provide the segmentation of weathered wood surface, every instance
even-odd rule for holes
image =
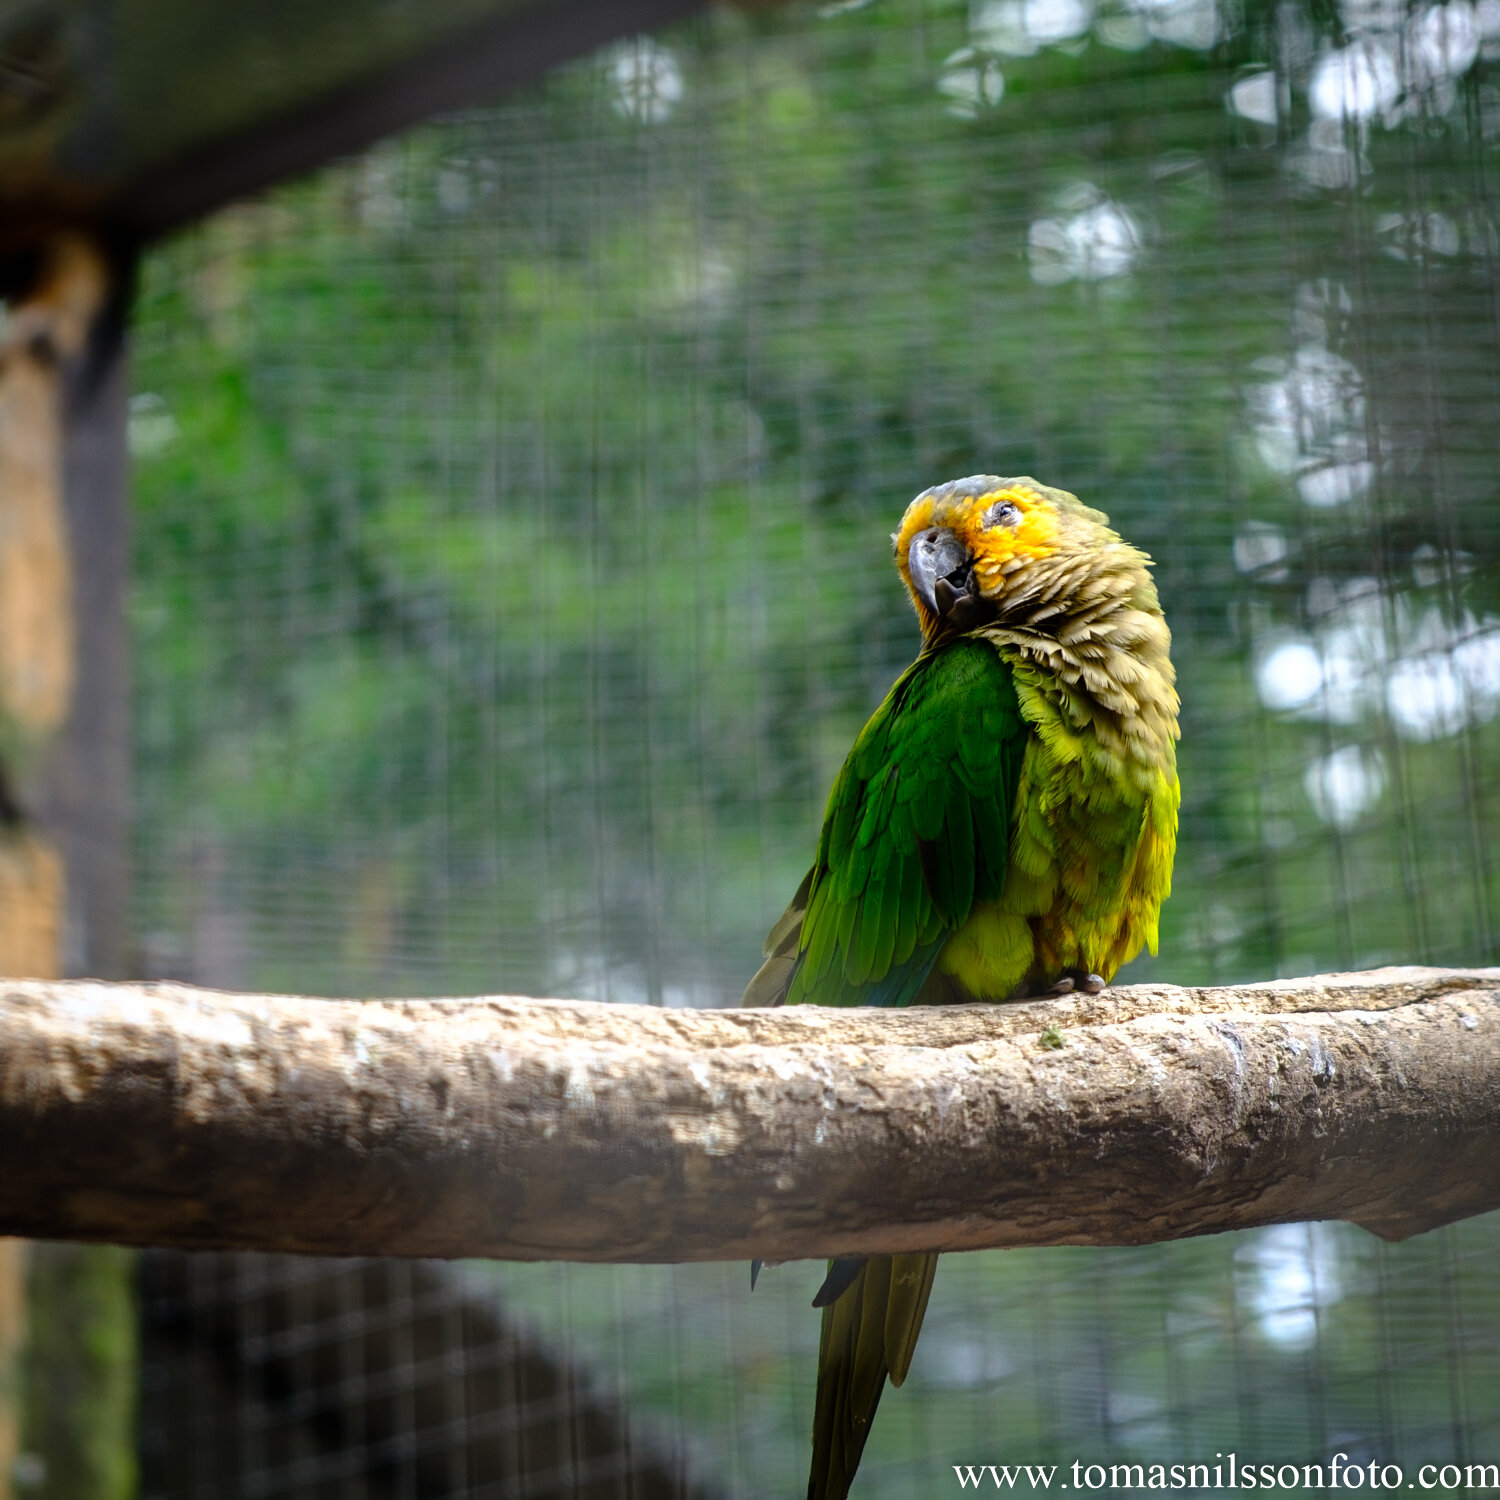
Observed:
[[[366,1002],[223,994],[175,986],[0,981],[0,1233],[145,1244],[335,1253],[645,1262],[1072,1243],[1131,1244],[1294,1219],[1343,1218],[1396,1238],[1500,1206],[1500,971],[1391,970],[1242,987],[1191,990],[1149,985],[1001,1007],[903,1011],[689,1011],[515,998]]]
[[[54,814],[56,772],[78,740],[80,700],[88,719],[97,702],[128,701],[129,681],[119,669],[127,560],[121,547],[115,569],[115,615],[91,632],[78,626],[109,602],[106,579],[88,565],[97,554],[96,534],[112,500],[123,517],[123,462],[118,467],[119,484],[93,505],[93,477],[69,461],[88,422],[80,400],[112,284],[111,266],[97,246],[77,235],[61,234],[38,241],[26,281],[5,287],[7,316],[0,323],[0,974],[53,977],[64,971],[64,933],[87,931],[77,895],[98,879],[92,869],[66,867],[79,846]],[[58,1364],[44,1332],[64,1320],[32,1275],[43,1263],[20,1241],[0,1241],[0,1500],[21,1492],[17,1463],[24,1445],[45,1462],[59,1455],[51,1441],[38,1442],[33,1420],[43,1387],[67,1388],[68,1398],[57,1405],[84,1416],[62,1445],[72,1452],[102,1453],[110,1446],[96,1419],[99,1360]],[[90,853],[109,846],[96,776],[78,801]],[[117,1404],[122,1453],[133,1455],[129,1403]],[[123,853],[128,846],[122,796],[113,844]],[[67,1484],[57,1464],[50,1472],[54,1493],[85,1493]],[[121,768],[129,762],[128,734],[109,747]],[[129,1268],[115,1272],[122,1296],[129,1291]],[[123,451],[124,404],[114,425]],[[116,1390],[133,1394],[133,1371]],[[71,524],[72,515],[87,508],[87,524]],[[71,1250],[74,1258],[109,1252]]]

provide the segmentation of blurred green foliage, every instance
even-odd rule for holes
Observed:
[[[130,1500],[137,1492],[134,1374],[138,1355],[133,1252],[118,1247],[36,1242],[28,1245],[26,1332],[21,1455],[15,1466],[11,1492],[45,1500]]]
[[[249,987],[366,994],[512,990],[684,1003],[732,1002],[811,854],[823,797],[860,724],[916,647],[887,536],[918,488],[970,472],[1029,473],[1082,494],[1155,556],[1184,696],[1182,845],[1160,953],[1123,977],[1224,981],[1385,963],[1494,961],[1500,743],[1500,379],[1494,174],[1500,42],[1483,7],[1058,0],[890,0],[707,18],[562,70],[522,98],[438,123],[197,229],[147,261],[136,344],[136,600],[140,924],[148,971]],[[910,1387],[887,1400],[862,1482],[866,1494],[911,1495],[950,1462],[1211,1454],[1237,1442],[1270,1457],[1395,1444],[1401,1461],[1499,1455],[1492,1223],[1386,1249],[1354,1230],[1281,1231],[1136,1252],[1041,1252],[946,1261]],[[816,1321],[791,1270],[741,1303],[741,1271],[515,1270],[496,1273],[520,1304],[729,1465],[740,1493],[801,1468]]]
[[[1494,92],[1482,57],[1438,99],[1412,89],[1399,122],[1318,120],[1305,102],[1339,29],[1306,12],[1255,10],[1208,48],[1152,40],[1136,11],[1101,14],[1134,50],[1083,35],[1012,57],[1024,8],[882,5],[754,20],[726,15],[565,71],[524,100],[440,124],[215,221],[150,259],[137,348],[139,725],[148,964],[162,972],[226,965],[242,983],[422,990],[438,985],[729,1000],[810,851],[825,787],[859,724],[914,647],[884,539],[911,492],[962,472],[1032,473],[1081,492],[1156,556],[1183,680],[1185,810],[1179,882],[1155,973],[1187,981],[1420,959],[1474,961],[1491,951],[1494,709],[1500,698],[1494,628],[1495,234],[1481,158]],[[1275,715],[1257,698],[1254,669],[1285,636],[1317,643],[1320,629],[1353,639],[1324,676],[1364,674],[1336,704],[1316,694]],[[1382,699],[1393,669],[1479,634],[1459,697],[1404,732]],[[1283,114],[1271,125],[1226,108],[1227,89],[1274,68]],[[975,57],[1001,71],[999,102],[973,97]],[[671,99],[640,91],[664,69]]]

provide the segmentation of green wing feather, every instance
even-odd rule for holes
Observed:
[[[1004,881],[1010,822],[1027,734],[1009,666],[984,640],[964,640],[918,661],[897,681],[852,748],[832,791],[813,869],[767,946],[786,1003],[903,1006],[915,1000],[947,936],[966,919],[975,901],[996,898]]]

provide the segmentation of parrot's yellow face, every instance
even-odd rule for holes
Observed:
[[[911,502],[893,539],[897,565],[918,614],[924,636],[929,642],[976,628],[1003,615],[1009,597],[1034,597],[1037,577],[1082,548],[1117,539],[1107,528],[1107,517],[1068,494],[1026,478],[975,476],[925,490]]]

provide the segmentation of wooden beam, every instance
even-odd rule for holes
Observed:
[[[26,1242],[15,1239],[0,1239],[0,1500],[10,1500],[14,1492],[13,1480],[21,1454],[24,1356],[27,1327],[26,1310]]]
[[[65,514],[63,473],[65,372],[85,346],[107,282],[104,263],[86,240],[62,235],[18,258],[0,335],[0,974],[49,978],[61,974],[66,889],[62,857],[34,816],[53,747],[72,714],[76,669],[73,567]],[[27,1246],[0,1240],[0,1500],[8,1500],[21,1451],[27,1314]]]
[[[1395,970],[1227,988],[1135,987],[1041,1002],[916,1011],[685,1011],[517,998],[368,1002],[222,994],[176,985],[0,984],[0,1232],[145,1244],[345,1254],[653,1262],[1063,1244],[1135,1244],[1281,1221],[1342,1218],[1394,1239],[1500,1206],[1500,971]]]
[[[88,238],[64,232],[37,240],[8,262],[6,318],[0,328],[0,974],[51,978],[69,970],[120,975],[126,971],[126,789],[129,755],[126,625],[124,311],[127,281],[117,260]],[[94,1248],[26,1244],[0,1240],[0,1500],[44,1470],[50,1490],[87,1500],[111,1500],[133,1489],[134,1327],[130,1257]]]
[[[66,871],[66,916],[61,973],[116,979],[134,973],[130,912],[131,653],[127,601],[130,574],[127,433],[128,401],[126,311],[134,285],[131,261],[117,256],[108,260],[102,295],[82,346],[62,367],[59,393],[62,424],[60,462],[62,521],[73,587],[71,630],[75,653],[71,710],[52,743],[37,786],[36,816]]]
[[[159,165],[118,192],[108,219],[116,233],[139,242],[157,238],[232,201],[254,194],[437,114],[485,104],[542,76],[547,70],[617,38],[658,29],[700,10],[703,0],[570,0],[565,4],[534,3],[478,23],[391,68],[353,82],[280,118],[256,121],[254,127],[229,138],[206,143],[185,157]]]
[[[68,970],[121,977],[127,970],[129,687],[125,601],[128,572],[125,436],[124,314],[129,274],[112,256],[84,236],[61,234],[34,245],[29,279],[14,295],[0,333],[0,974],[54,977]]]
[[[73,579],[64,510],[62,469],[64,368],[82,352],[105,293],[107,275],[104,262],[86,239],[66,234],[49,243],[35,259],[32,283],[12,303],[0,331],[0,724],[9,758],[25,766],[65,723],[71,708],[76,664],[73,625]]]

